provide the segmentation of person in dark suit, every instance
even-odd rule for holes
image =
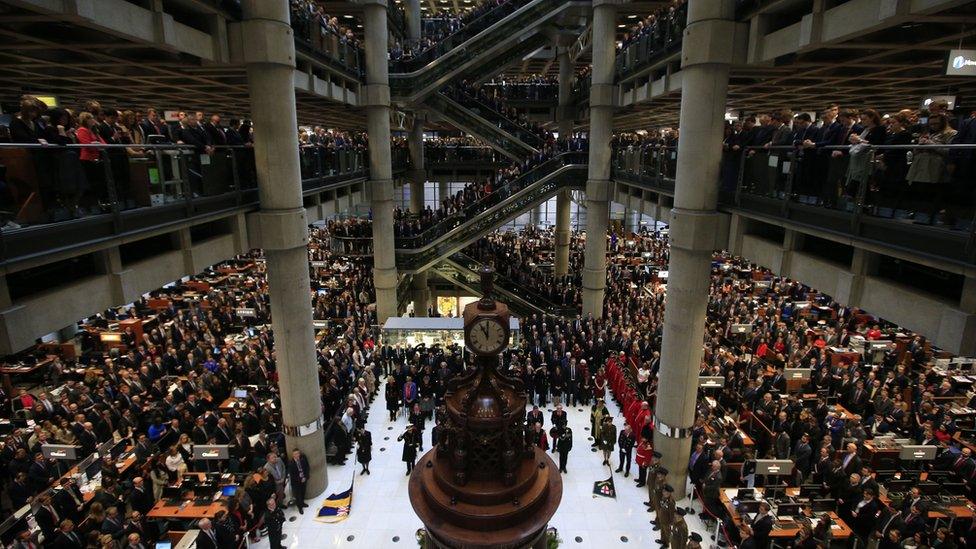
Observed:
[[[768,547],[769,540],[769,536],[773,528],[774,520],[770,510],[769,504],[764,501],[759,506],[759,510],[756,516],[753,520],[750,526],[755,540],[756,547],[760,548],[764,548]]]
[[[845,474],[849,475],[860,472],[861,466],[861,460],[857,455],[857,445],[853,443],[847,443],[846,452],[842,459],[842,464]]]
[[[28,479],[31,486],[35,493],[39,493],[50,485],[54,477],[52,467],[41,453],[37,453],[28,471]]]
[[[810,471],[812,456],[812,449],[810,445],[810,437],[808,433],[802,434],[793,451],[793,458],[798,474],[801,483],[808,475]]]
[[[904,530],[902,533],[903,538],[908,539],[913,538],[916,534],[926,532],[925,513],[927,513],[927,509],[924,504],[920,503],[912,507],[904,519]]]
[[[134,511],[138,511],[141,515],[146,516],[155,504],[154,496],[151,490],[146,487],[142,477],[135,477],[132,482],[133,488],[131,495],[131,506]]]
[[[61,523],[56,535],[54,535],[51,542],[45,546],[55,549],[85,549],[86,546],[79,534],[74,531],[74,522],[69,519],[65,519]]]
[[[34,512],[35,519],[43,535],[46,540],[54,540],[58,526],[62,520],[61,514],[55,509],[49,496],[45,495],[40,497],[39,502],[39,508]]]
[[[227,137],[224,128],[220,126],[221,119],[218,114],[213,114],[208,122],[203,125],[212,145],[227,145]]]
[[[865,489],[862,496],[862,500],[855,505],[851,512],[853,520],[853,529],[860,539],[866,543],[876,526],[878,517],[880,510],[880,505],[875,497],[875,493],[870,489]]]
[[[303,514],[303,509],[307,506],[305,503],[305,496],[306,486],[310,472],[310,468],[307,458],[298,449],[292,450],[292,456],[287,466],[292,488],[292,493],[300,514]]]
[[[15,510],[19,509],[25,505],[28,499],[32,497],[36,492],[29,486],[27,473],[19,472],[8,487],[8,496],[11,501],[11,507]]]
[[[222,532],[214,527],[210,519],[204,518],[198,522],[197,527],[200,531],[196,540],[196,545],[197,549],[222,549],[228,546],[228,541],[222,536]],[[270,497],[269,501],[275,499]],[[230,546],[234,546],[232,542]]]
[[[123,520],[119,513],[118,508],[112,507],[106,510],[106,514],[100,526],[100,532],[111,536],[114,540],[118,541],[122,539],[124,533]]]

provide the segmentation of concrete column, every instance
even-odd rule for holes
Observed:
[[[449,185],[448,181],[442,180],[438,182],[438,206],[450,194]]]
[[[573,79],[573,65],[569,55],[569,47],[560,47],[558,51],[559,73],[558,82],[559,86],[558,133],[561,139],[569,139],[572,135],[574,123],[571,107],[571,95]],[[560,276],[568,273],[569,256],[570,250],[571,195],[569,190],[564,190],[557,193],[555,231],[555,275]]]
[[[412,298],[414,306],[414,316],[419,317],[427,317],[427,311],[430,301],[430,292],[428,286],[428,272],[421,272],[413,275],[411,283]]]
[[[669,471],[668,481],[675,489],[675,499],[685,497],[688,463],[698,384],[698,370],[703,354],[702,350],[710,279],[710,266],[719,221],[716,206],[729,68],[732,59],[734,0],[690,0],[688,7],[688,25],[684,33],[682,53],[682,90],[680,120],[682,139],[678,149],[676,190],[670,225],[671,248],[661,366],[655,413],[655,449],[663,454],[662,463]]]
[[[410,202],[409,208],[412,213],[419,214],[424,210],[424,189],[426,178],[423,137],[423,120],[415,115],[408,139],[408,146],[412,167],[409,176]]]
[[[244,49],[252,117],[260,131],[254,141],[261,210],[253,215],[256,235],[250,242],[265,250],[283,420],[288,450],[299,449],[308,457],[310,470],[306,496],[311,499],[322,493],[328,484],[325,458],[324,429],[313,334],[309,268],[307,251],[308,235],[305,211],[303,207],[297,133],[295,129],[297,123],[293,73],[295,66],[295,52],[287,0],[244,0],[243,5],[245,36],[262,36],[262,40],[245,40]]]
[[[362,0],[365,18],[364,25],[365,34],[366,80],[367,84],[363,87],[367,112],[367,128],[369,144],[370,179],[368,187],[373,220],[374,266],[374,283],[377,301],[376,305],[377,321],[381,326],[390,316],[397,316],[397,275],[394,251],[393,210],[393,187],[390,142],[390,100],[387,47],[388,41],[387,16],[387,0]]]
[[[419,41],[421,37],[421,25],[422,13],[420,8],[421,0],[407,0],[405,12],[407,28],[407,36],[410,41],[415,42]]]
[[[968,276],[964,279],[963,287],[960,298],[959,308],[964,312],[970,314],[976,314],[976,278]]]
[[[592,74],[591,78],[588,179],[586,185],[586,197],[587,219],[582,291],[582,313],[598,318],[603,316],[603,303],[606,286],[606,234],[609,217],[609,200],[612,120],[616,91],[614,84],[615,38],[616,4],[610,0],[594,0],[593,7]]]

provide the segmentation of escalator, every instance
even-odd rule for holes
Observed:
[[[549,316],[564,317],[574,316],[577,312],[575,307],[558,305],[552,302],[545,296],[521,285],[510,279],[496,273],[494,280],[494,290],[503,297],[515,313],[519,316],[526,317],[533,314]],[[436,272],[459,287],[480,296],[480,276],[479,272],[483,264],[462,252],[458,252],[445,259],[433,267]]]
[[[390,69],[390,88],[393,101],[400,104],[416,103],[463,75],[470,81],[489,76],[488,71],[496,74],[503,67],[545,45],[549,39],[542,33],[544,27],[568,15],[578,12],[583,16],[590,5],[590,1],[570,0],[510,0],[467,24],[460,30],[416,57],[392,63]]]
[[[439,262],[521,214],[534,208],[564,189],[579,189],[585,186],[587,157],[585,153],[563,153],[548,160],[523,174],[478,202],[468,207],[461,214],[447,218],[416,236],[397,240],[396,260],[398,271],[405,273],[413,273],[421,271]]]
[[[511,121],[499,122],[493,122],[467,108],[443,93],[435,93],[424,99],[424,105],[436,113],[446,121],[455,127],[483,141],[499,152],[518,162],[538,152],[538,148],[527,142],[527,140],[540,145],[542,141],[536,136]]]

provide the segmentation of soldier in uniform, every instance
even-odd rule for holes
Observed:
[[[649,511],[655,512],[655,519],[650,522],[655,526],[654,531],[658,530],[660,526],[657,519],[660,515],[660,504],[662,497],[663,489],[666,484],[666,477],[668,473],[667,469],[659,465],[654,471],[651,482],[649,482],[649,486],[651,486],[650,505]]]
[[[657,471],[660,467],[660,462],[661,454],[655,450],[652,455],[651,463],[647,467],[647,473],[646,485],[648,489],[648,493],[649,497],[648,501],[643,503],[648,507],[648,512],[657,512],[657,507],[654,501],[660,501],[655,499],[655,490],[659,488],[657,485],[658,480]],[[652,525],[656,522],[652,520]]]
[[[562,474],[568,472],[566,468],[569,453],[572,448],[573,440],[573,436],[571,428],[567,426],[562,428],[558,438],[555,442],[555,448],[559,455],[559,470]]]
[[[686,513],[685,508],[676,508],[676,515],[671,530],[671,545],[672,549],[687,549],[688,535],[688,527],[684,517]]]
[[[661,539],[656,541],[663,547],[670,547],[671,531],[674,520],[676,509],[676,505],[673,496],[674,488],[666,484],[663,489],[659,506],[658,519],[658,526],[661,532]]]
[[[703,540],[702,536],[696,532],[692,532],[689,537],[689,540],[686,549],[701,549],[701,543]]]
[[[267,500],[264,520],[268,533],[269,541],[271,549],[282,549],[282,528],[285,521],[285,515],[281,508],[277,506],[275,499],[276,498],[272,497]]]

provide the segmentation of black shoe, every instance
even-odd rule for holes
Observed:
[[[651,502],[647,501],[641,503],[647,507],[651,507]]]
[[[622,471],[622,468],[618,468],[614,471],[618,473]]]
[[[298,512],[299,510],[299,514],[303,515],[303,509],[304,509],[303,507],[299,507]]]
[[[645,483],[637,482],[636,485],[636,487],[641,488],[646,486],[646,484]]]
[[[659,526],[655,526],[651,529],[654,531],[659,531],[660,529],[660,527]],[[660,540],[658,540],[658,543],[660,543]]]

